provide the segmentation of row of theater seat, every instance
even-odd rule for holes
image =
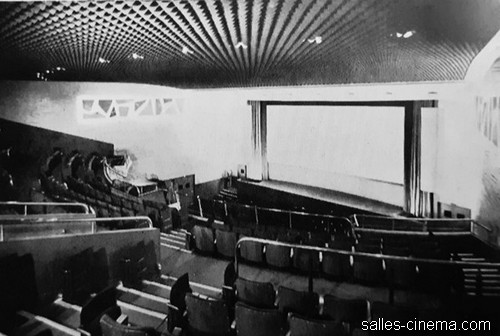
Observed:
[[[211,220],[219,220],[230,226],[237,227],[251,227],[260,226],[324,232],[334,235],[352,235],[352,224],[347,218],[328,215],[316,214],[253,206],[236,202],[231,202],[215,200],[208,200],[200,199],[203,216]]]
[[[331,248],[338,250],[369,253],[376,255],[384,252],[390,255],[402,255],[396,248],[383,250],[380,246],[366,245],[361,243],[355,244],[351,239],[326,241],[312,239],[310,232],[303,231],[283,232],[275,237],[266,232],[249,232],[239,233],[219,225],[208,226],[204,225],[194,225],[191,231],[194,237],[195,250],[201,253],[233,258],[237,241],[240,237],[251,236],[284,242],[299,244],[296,248],[249,241],[242,243],[238,251],[241,259],[256,265],[267,266],[277,269],[315,275],[322,275],[327,278],[339,281],[351,281],[371,285],[390,286],[398,288],[432,290],[445,293],[460,290],[463,286],[463,276],[458,267],[445,266],[426,263],[422,264],[406,261],[388,260],[367,256],[352,256],[330,252],[320,252],[301,249],[300,245],[312,245]]]
[[[42,186],[49,194],[63,200],[81,202],[89,205],[95,209],[98,217],[113,217],[148,216],[151,218],[154,226],[165,230],[170,220],[170,214],[167,206],[151,200],[144,200],[131,196],[124,197],[94,189],[88,184],[77,180],[71,177],[67,178],[67,187],[63,184],[52,178],[43,178]]]
[[[375,301],[370,302],[362,298],[347,299],[328,294],[321,296],[312,291],[302,291],[280,285],[276,291],[272,283],[253,281],[239,277],[234,280],[235,274],[228,276],[228,270],[235,265],[229,264],[225,274],[226,278],[222,299],[203,296],[192,293],[187,274],[179,278],[177,283],[172,288],[171,299],[177,318],[175,325],[170,325],[170,331],[176,326],[188,331],[188,335],[278,335],[300,335],[307,336],[363,334],[362,327],[367,325],[362,323],[381,319],[404,322],[420,319],[433,319],[462,318],[469,315],[461,315],[444,307],[437,309],[423,310],[417,309],[418,305],[404,306]]]

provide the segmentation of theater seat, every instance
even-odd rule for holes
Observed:
[[[340,322],[348,323],[351,329],[357,328],[361,327],[362,322],[368,320],[368,305],[366,300],[362,299],[347,299],[339,298],[328,294],[324,296],[323,311],[323,315],[326,317],[334,320]]]
[[[188,326],[188,334],[192,336],[227,336],[231,335],[231,325],[232,319],[230,318],[228,306],[224,301],[206,298],[202,298],[198,296],[188,293],[186,296],[186,306]]]
[[[322,270],[325,275],[334,279],[339,280],[347,280],[351,279],[352,275],[351,258],[349,255],[344,255],[336,253],[330,252],[324,252],[323,255],[322,266]],[[346,251],[352,251],[352,243],[349,241],[331,241],[328,246],[333,249],[336,249]]]
[[[304,291],[299,291],[288,287],[280,286],[278,289],[278,307],[282,312],[287,313],[295,313],[303,316],[316,317],[319,313],[319,297],[317,293]]]
[[[342,323],[331,320],[325,320],[309,319],[298,315],[292,314],[289,319],[290,331],[290,336],[342,336],[347,335],[347,333],[342,324]]]
[[[186,321],[184,315],[186,308],[186,303],[185,298],[188,293],[193,293],[189,283],[189,275],[190,274],[186,273],[179,277],[173,285],[170,292],[170,303],[168,311],[168,318],[167,331],[172,332],[176,326],[182,328],[186,326]]]
[[[217,252],[222,256],[230,258],[234,258],[236,244],[237,242],[237,234],[233,232],[219,229],[216,229],[216,244]]]
[[[237,302],[235,309],[236,332],[238,336],[284,336],[286,333],[286,316],[277,309],[263,309],[250,306],[240,302]]]
[[[100,326],[100,319],[105,314],[116,320],[121,314],[121,308],[117,305],[116,294],[116,287],[108,287],[89,300],[82,308],[80,315],[80,328],[88,332],[93,336],[99,336],[103,334]]]
[[[353,268],[353,272],[354,280],[362,284],[379,285],[383,283],[385,279],[385,277],[382,259],[366,256],[354,256]],[[380,254],[381,252],[380,247],[375,245],[369,245],[359,244],[355,248],[356,252],[360,252],[376,254]]]
[[[272,283],[268,282],[260,282],[249,280],[242,278],[238,278],[235,283],[236,290],[237,300],[256,307],[263,308],[275,308],[275,302],[276,294]]]
[[[245,241],[240,244],[240,254],[243,259],[248,262],[255,263],[262,263],[264,258],[264,244],[257,242],[249,241]],[[240,236],[240,239],[244,237]]]
[[[214,233],[212,228],[198,225],[195,225],[192,230],[193,236],[194,234],[195,244],[196,248],[199,252],[212,254],[215,250]]]
[[[151,327],[142,327],[123,325],[119,323],[106,314],[101,317],[100,322],[101,327],[103,336],[158,336],[161,334]]]

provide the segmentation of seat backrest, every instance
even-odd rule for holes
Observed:
[[[319,297],[317,293],[304,291],[300,291],[286,287],[280,286],[278,289],[278,307],[282,312],[287,313],[291,312],[306,316],[310,316],[313,317],[319,315]]]
[[[266,261],[269,265],[281,268],[288,268],[291,264],[291,248],[289,247],[273,245],[274,244],[268,244],[266,247]]]
[[[214,252],[215,248],[214,237],[214,233],[212,228],[198,225],[196,225],[192,228],[195,239],[195,244],[197,249],[201,251],[210,253]]]
[[[275,308],[274,302],[275,303],[276,294],[272,283],[268,282],[260,282],[249,280],[242,278],[238,278],[235,283],[236,287],[237,295],[237,300],[259,308]]]
[[[252,307],[238,301],[235,308],[236,331],[238,336],[282,336],[286,334],[286,316],[277,309],[263,309]]]
[[[233,232],[216,229],[216,239],[217,245],[216,243],[217,250],[222,256],[229,257],[234,257],[235,249],[237,241],[237,234]]]
[[[347,322],[352,325],[357,326],[361,325],[362,321],[368,320],[368,308],[367,301],[363,299],[347,299],[339,298],[328,294],[324,296],[323,315],[336,321],[343,322]]]
[[[116,318],[120,315],[121,311],[117,304],[116,299],[116,289],[113,285],[99,292],[82,307],[82,311],[80,313],[80,327],[84,330],[91,332],[94,336],[95,333],[93,332],[100,319],[102,315],[106,313]]]
[[[340,336],[347,335],[347,333],[341,322],[330,320],[320,320],[310,319],[293,314],[289,317],[290,332],[290,336]]]
[[[191,335],[202,335],[206,336],[210,335],[217,336],[223,336],[230,335],[231,331],[231,320],[229,317],[229,311],[228,307],[224,301],[206,298],[202,298],[196,295],[189,293],[186,296],[186,307],[188,323],[188,328]]]
[[[173,285],[171,289],[170,296],[170,303],[178,308],[181,312],[186,309],[186,305],[185,298],[187,293],[193,293],[189,283],[189,275],[190,274],[186,273],[179,277]]]
[[[119,323],[106,314],[105,314],[100,318],[100,323],[102,331],[103,336],[155,336],[161,335],[152,328],[139,327],[135,326],[123,325]]]

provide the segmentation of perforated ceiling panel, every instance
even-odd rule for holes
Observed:
[[[17,2],[0,4],[0,79],[72,80],[143,82],[185,87],[216,87],[321,84],[458,80],[463,78],[471,61],[500,28],[500,0],[303,0],[207,0],[203,1],[164,1],[44,2]]]

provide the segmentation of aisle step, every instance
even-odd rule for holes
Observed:
[[[117,288],[117,297],[120,301],[128,303],[143,308],[153,311],[162,313],[166,314],[168,311],[168,307],[169,299],[145,292],[135,289],[125,287],[120,284]]]

